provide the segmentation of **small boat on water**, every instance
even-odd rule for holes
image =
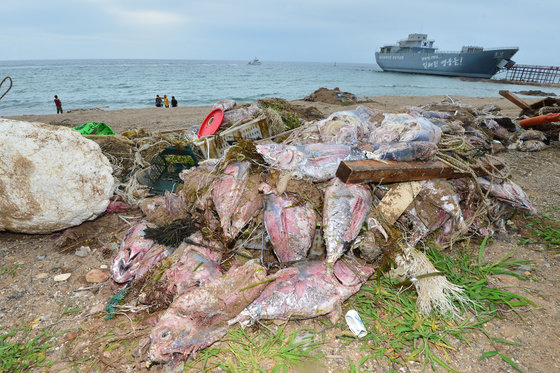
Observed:
[[[434,41],[427,38],[427,34],[415,34],[408,34],[408,39],[399,41],[397,45],[388,45],[381,47],[379,52],[375,53],[376,63],[385,71],[437,75],[470,77],[477,78],[490,78],[502,69],[511,67],[515,64],[510,58],[518,51],[517,47],[486,49],[476,46],[463,46],[461,52],[440,52],[433,45]]]
[[[248,65],[259,65],[263,64],[258,60],[259,59],[255,57],[252,61],[248,62]]]

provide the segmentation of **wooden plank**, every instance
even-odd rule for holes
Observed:
[[[345,183],[390,183],[425,180],[437,178],[458,178],[471,175],[470,174],[457,172],[456,170],[442,162],[438,161],[420,162],[422,161],[410,162],[384,161],[367,160],[361,160],[357,161],[342,161],[337,169],[336,176]],[[491,165],[499,169],[503,168],[503,164],[496,161]],[[482,171],[482,169],[474,169],[477,173]]]
[[[394,184],[388,192],[384,196],[377,208],[382,215],[386,223],[393,225],[396,221],[408,207],[419,193],[422,188],[422,183],[415,181],[407,182]]]
[[[514,94],[507,90],[501,90],[500,89],[499,94],[517,106],[522,109],[531,111],[533,110],[529,104],[522,100]]]

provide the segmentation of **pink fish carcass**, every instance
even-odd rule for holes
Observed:
[[[118,252],[113,260],[110,271],[113,281],[122,284],[134,279],[141,278],[162,259],[168,256],[173,252],[173,248],[157,244],[153,240],[144,238],[144,231],[147,226],[143,223],[130,228],[125,235],[121,244]]]
[[[232,267],[225,275],[214,280],[201,287],[196,288],[178,297],[167,310],[153,329],[150,335],[149,361],[162,363],[173,360],[186,359],[191,353],[210,345],[224,336],[229,328],[228,321],[239,314],[245,307],[258,297],[264,288],[273,278],[267,279],[265,268],[254,261],[249,261],[242,266]]]
[[[220,247],[219,242],[207,242],[203,239],[201,234],[198,232],[188,238],[189,243],[183,242],[168,259],[172,264],[163,274],[159,280],[148,289],[143,291],[139,296],[140,302],[144,304],[169,304],[173,298],[186,292],[195,287],[202,286],[221,276],[223,273],[219,263],[221,260],[221,253],[213,250],[211,247]]]
[[[247,162],[234,162],[226,167],[223,174],[219,176],[213,190],[213,199],[216,210],[220,218],[220,222],[225,236],[230,239],[234,239],[241,230],[257,213],[263,204],[262,196],[258,193],[259,181],[259,176],[249,176],[250,164]]]
[[[285,171],[293,171],[293,176],[297,178],[308,178],[313,181],[324,181],[335,177],[336,172],[341,161],[346,160],[360,160],[364,159],[364,153],[360,149],[346,145],[340,144],[317,143],[297,146],[278,144],[265,144],[256,146],[257,151],[262,155],[264,160],[273,168]]]
[[[316,221],[315,213],[311,204],[300,200],[296,195],[286,193],[279,196],[273,193],[265,196],[265,205],[263,218],[265,227],[270,237],[276,255],[280,262],[294,261],[305,258],[312,244],[315,231]]]
[[[445,180],[436,179],[432,180],[421,181],[422,188],[417,196],[404,213],[401,221],[408,219],[412,224],[411,234],[407,238],[409,245],[415,246],[418,242],[429,234],[439,229],[439,231],[435,241],[439,244],[445,246],[449,243],[452,237],[459,234],[466,234],[468,230],[463,217],[459,196],[454,187],[451,183]]]
[[[526,210],[532,214],[536,214],[536,210],[533,206],[528,197],[521,187],[508,179],[501,182],[499,181],[490,181],[483,177],[478,177],[477,180],[483,191],[488,191],[489,195],[511,206],[512,207]]]
[[[238,322],[244,326],[250,325],[261,319],[277,319],[281,320],[294,319],[306,319],[328,314],[334,323],[341,315],[341,305],[347,298],[356,293],[373,272],[373,268],[349,265],[345,260],[339,260],[334,266],[334,273],[328,271],[324,261],[318,260],[299,263],[292,267],[283,269],[275,274],[279,277],[267,286],[260,296],[235,318],[229,324]]]
[[[341,257],[344,252],[355,239],[370,211],[372,200],[370,191],[364,186],[357,184],[346,184],[336,177],[325,192],[323,215],[323,232],[327,254],[327,263],[331,266]]]

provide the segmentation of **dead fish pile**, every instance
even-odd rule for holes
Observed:
[[[409,113],[386,114],[362,105],[353,111],[343,111],[298,128],[283,143],[245,144],[255,149],[236,157],[233,146],[221,159],[201,162],[199,166],[183,171],[180,176],[184,182],[179,191],[143,204],[147,222],[132,227],[125,237],[111,267],[112,280],[121,286],[138,287],[136,300],[163,312],[150,335],[149,361],[161,363],[180,360],[222,338],[230,326],[237,323],[247,326],[264,319],[302,319],[328,315],[334,320],[340,315],[342,302],[358,291],[379,264],[381,254],[402,268],[410,278],[435,271],[426,256],[415,248],[419,243],[431,241],[445,247],[471,235],[487,235],[497,229],[505,229],[505,221],[515,209],[535,211],[524,191],[506,177],[497,178],[492,175],[446,180],[439,179],[416,182],[411,200],[395,218],[396,223],[387,223],[382,201],[391,188],[385,185],[346,184],[334,176],[341,161],[373,159],[378,160],[415,161],[430,160],[447,149],[440,144],[451,136],[462,139],[468,149],[487,153],[491,140],[512,141],[510,133],[498,124],[498,119],[478,120],[471,111],[456,104],[443,103],[421,108],[409,108]],[[454,312],[449,297],[462,298],[461,289],[440,277],[417,280],[419,309],[425,313],[434,310]],[[165,224],[164,221],[201,228],[185,237],[177,247],[162,246],[154,236],[146,237],[147,224]]]

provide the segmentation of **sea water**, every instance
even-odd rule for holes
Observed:
[[[498,97],[498,90],[505,89],[512,91],[540,89],[560,95],[560,89],[513,85],[475,81],[464,81],[458,78],[382,72],[376,64],[277,62],[263,61],[261,65],[250,65],[245,61],[157,60],[38,60],[34,61],[0,61],[0,80],[9,75],[13,79],[13,87],[0,102],[0,116],[57,113],[53,100],[55,94],[62,100],[64,110],[104,107],[110,109],[154,107],[156,95],[176,96],[180,106],[211,105],[222,99],[233,99],[240,103],[251,102],[264,97],[277,97],[289,100],[301,99],[322,87],[350,92],[358,96],[404,96],[454,95],[486,97]],[[0,96],[4,93],[8,85],[7,80],[0,88]]]

